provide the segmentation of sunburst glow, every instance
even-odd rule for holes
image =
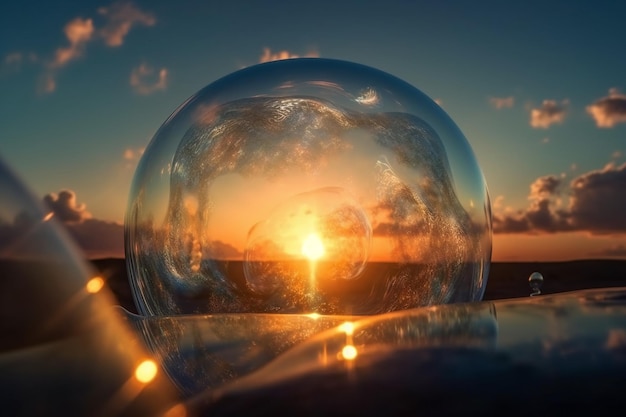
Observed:
[[[303,242],[301,249],[302,254],[311,261],[315,261],[325,255],[325,249],[323,244],[321,240],[317,234],[311,232],[306,238]]]
[[[341,354],[344,359],[349,361],[353,360],[357,357],[358,353],[358,352],[355,346],[348,344],[343,347]]]

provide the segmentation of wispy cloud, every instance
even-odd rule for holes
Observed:
[[[124,160],[134,162],[132,161],[136,161],[143,155],[144,149],[145,148],[128,148],[124,150],[123,156]]]
[[[18,70],[24,62],[36,62],[42,65],[43,70],[38,80],[37,89],[40,93],[53,93],[57,87],[57,78],[61,69],[84,55],[88,45],[93,42],[99,40],[109,47],[118,47],[122,45],[126,37],[134,26],[140,25],[145,26],[152,26],[156,24],[156,18],[150,13],[142,11],[131,2],[121,1],[106,7],[99,8],[98,13],[102,16],[101,27],[97,28],[92,18],[75,17],[65,25],[63,31],[67,40],[66,44],[55,49],[51,57],[44,59],[33,53],[13,52],[4,57],[1,68],[3,72]]]
[[[134,91],[142,95],[148,95],[160,90],[164,90],[167,86],[168,78],[168,71],[166,68],[162,68],[157,71],[146,63],[142,63],[139,67],[134,68],[131,72],[130,79],[130,84]]]
[[[530,116],[530,125],[535,128],[543,128],[545,129],[556,123],[562,123],[567,115],[567,108],[570,102],[566,99],[560,102],[560,103],[555,100],[544,100],[540,107],[531,109]]]
[[[106,18],[106,22],[104,27],[100,29],[98,33],[103,39],[106,45],[112,47],[117,47],[123,44],[124,39],[134,25],[152,26],[156,24],[156,19],[153,14],[141,10],[133,4],[129,2],[117,2],[108,7],[102,7],[98,9],[98,13]]]
[[[272,61],[290,59],[302,57],[319,57],[319,53],[315,51],[310,51],[303,55],[295,54],[286,50],[282,50],[277,52],[272,52],[270,48],[265,47],[262,54],[259,58],[259,63],[263,63]]]
[[[4,75],[20,71],[23,68],[24,64],[30,64],[37,63],[39,59],[38,55],[32,52],[28,53],[18,52],[12,52],[7,54],[6,54],[0,63],[0,75]]]
[[[20,52],[14,52],[6,55],[3,61],[5,65],[21,65],[22,62],[24,57],[22,53]]]
[[[124,165],[125,169],[131,170],[131,171],[135,169],[140,159],[144,152],[144,148],[128,148],[123,151],[122,157],[124,161]]]
[[[626,123],[626,95],[621,94],[617,89],[613,88],[609,90],[609,95],[598,100],[586,107],[587,113],[591,115],[599,128],[610,128],[619,123]]]
[[[494,233],[550,233],[568,231],[583,231],[595,234],[626,234],[626,195],[623,191],[626,187],[626,163],[619,166],[609,162],[604,168],[587,172],[573,179],[569,184],[564,184],[564,176],[550,176],[540,177],[531,184],[529,197],[530,203],[528,208],[512,213],[494,213]],[[561,207],[562,195],[569,196],[569,204],[565,207]]]
[[[93,21],[90,19],[85,19],[78,17],[65,24],[64,32],[69,45],[57,48],[52,59],[44,63],[45,70],[39,78],[37,90],[41,93],[51,93],[55,91],[57,86],[56,79],[59,69],[83,55],[86,45],[92,38],[94,31]]]
[[[501,98],[497,97],[490,97],[489,100],[490,104],[496,109],[512,108],[514,106],[515,100],[513,96],[509,96],[511,97],[505,97]]]
[[[78,17],[66,24],[64,31],[70,46],[61,47],[56,49],[53,60],[49,64],[50,67],[54,69],[59,68],[82,55],[85,45],[92,37],[94,30],[93,21],[90,19],[83,19]]]

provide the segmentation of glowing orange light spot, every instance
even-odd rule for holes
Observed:
[[[307,236],[302,245],[301,250],[302,254],[307,258],[312,261],[314,261],[322,257],[325,253],[325,249],[323,244],[321,240],[317,234],[312,233]]]
[[[351,322],[345,322],[339,326],[339,329],[347,335],[352,335],[354,331],[354,324]]]
[[[54,212],[50,211],[52,212],[47,213],[43,218],[42,221],[44,222],[48,221],[54,216]]]
[[[94,277],[87,282],[86,287],[85,287],[88,292],[94,294],[100,291],[103,287],[105,282],[103,278],[99,277]]]
[[[147,359],[140,363],[135,370],[135,378],[140,382],[145,384],[150,382],[156,377],[158,370],[156,363],[152,360]]]
[[[358,352],[355,346],[351,345],[345,345],[342,350],[342,356],[345,360],[349,360],[349,361],[353,360],[357,357],[358,353]]]
[[[306,314],[308,315],[306,316],[312,319],[316,320],[321,316],[319,315],[321,314],[313,312],[315,313]]]

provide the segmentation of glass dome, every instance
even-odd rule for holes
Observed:
[[[126,216],[126,259],[134,296],[140,312],[146,315],[169,315],[193,313],[280,313],[373,314],[427,305],[480,300],[485,290],[491,255],[491,219],[489,198],[482,173],[467,140],[448,115],[427,96],[406,82],[373,68],[342,61],[323,59],[292,59],[247,67],[212,83],[184,102],[163,124],[147,148],[134,175]]]

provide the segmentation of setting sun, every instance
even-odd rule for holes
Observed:
[[[325,249],[323,244],[321,240],[317,234],[312,233],[307,236],[302,245],[301,251],[304,256],[310,260],[314,261],[322,257],[325,253]]]

